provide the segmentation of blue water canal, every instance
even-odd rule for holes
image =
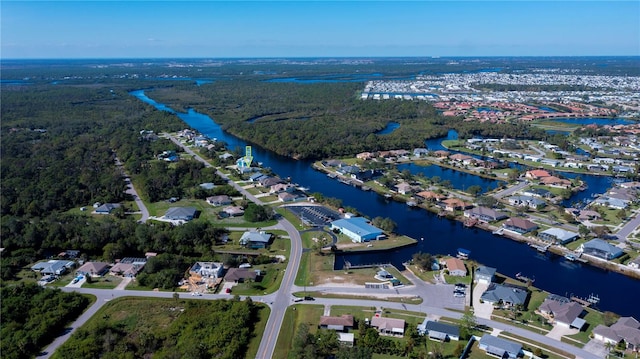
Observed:
[[[418,239],[417,245],[386,252],[362,254],[340,255],[336,256],[336,268],[341,268],[346,259],[354,264],[390,262],[399,267],[417,251],[439,254],[455,254],[457,248],[462,247],[471,250],[471,257],[479,262],[497,268],[499,272],[512,276],[519,272],[536,279],[535,285],[550,292],[562,295],[576,295],[584,298],[593,293],[600,297],[599,309],[614,311],[623,315],[630,315],[640,318],[640,308],[635,294],[640,291],[640,281],[615,273],[602,270],[586,265],[571,263],[560,257],[549,254],[540,254],[527,246],[481,230],[465,228],[461,223],[444,219],[420,209],[412,209],[401,203],[390,201],[372,191],[366,192],[340,183],[313,169],[310,161],[300,161],[278,155],[254,145],[253,157],[282,177],[291,177],[292,181],[309,188],[313,192],[320,192],[329,197],[341,198],[345,206],[351,206],[360,210],[370,217],[389,217],[397,223],[397,232]],[[143,91],[132,91],[132,95],[160,110],[174,113],[188,125],[211,138],[225,141],[232,149],[245,146],[245,142],[222,131],[218,125],[209,117],[191,110],[186,113],[177,112],[148,98]],[[587,180],[593,176],[581,176]],[[435,149],[430,145],[431,140],[426,146]],[[599,188],[604,192],[607,188]]]

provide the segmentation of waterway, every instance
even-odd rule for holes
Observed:
[[[637,122],[628,119],[620,118],[567,118],[565,119],[553,119],[548,121],[553,122],[557,122],[578,125],[584,126],[594,124],[600,126],[611,125],[609,126],[620,125],[624,125],[633,124]]]
[[[471,251],[471,258],[487,265],[497,268],[499,272],[511,276],[519,272],[536,279],[535,285],[552,293],[585,297],[592,293],[602,298],[598,308],[640,318],[640,308],[633,293],[640,291],[640,282],[620,274],[606,271],[586,265],[572,263],[551,254],[541,254],[527,246],[482,230],[465,228],[461,223],[444,219],[422,209],[412,209],[404,204],[388,200],[372,191],[365,192],[331,179],[324,174],[311,168],[311,162],[294,160],[254,146],[253,157],[283,177],[291,177],[292,181],[309,188],[311,192],[320,192],[329,197],[340,198],[345,206],[350,206],[360,210],[370,217],[388,217],[397,223],[396,232],[418,239],[417,245],[381,253],[337,255],[336,260],[336,269],[340,269],[346,260],[356,264],[391,262],[399,268],[416,252],[421,251],[436,254],[455,254],[457,249],[461,247]],[[191,110],[186,113],[177,112],[147,97],[144,91],[132,91],[132,95],[160,110],[174,113],[188,125],[211,138],[225,141],[231,149],[245,147],[245,142],[223,131],[210,117]]]
[[[401,126],[399,123],[395,122],[392,121],[387,124],[384,129],[381,130],[376,132],[375,134],[378,135],[385,135],[390,134]]]

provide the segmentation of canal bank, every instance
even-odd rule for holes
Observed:
[[[579,263],[571,263],[558,256],[553,256],[549,253],[540,253],[524,244],[508,240],[477,228],[466,228],[459,222],[446,219],[425,211],[411,209],[407,205],[388,200],[372,191],[364,191],[342,184],[311,168],[311,162],[293,160],[254,146],[253,157],[283,177],[291,177],[294,182],[309,188],[311,192],[319,192],[328,197],[340,198],[344,206],[349,206],[359,209],[369,217],[389,217],[397,223],[396,232],[415,238],[425,238],[413,246],[377,253],[351,254],[337,254],[335,263],[341,263],[346,260],[353,264],[391,261],[398,268],[416,252],[451,254],[461,247],[471,250],[471,258],[486,265],[498,268],[499,272],[511,275],[522,271],[536,277],[536,285],[549,292],[562,295],[571,293],[584,297],[592,293],[598,294],[601,300],[598,309],[613,311],[622,315],[640,317],[640,308],[629,292],[640,291],[640,282],[626,276]],[[227,143],[230,149],[244,148],[246,142],[227,134],[207,115],[191,113],[175,113],[180,119],[199,132]],[[166,110],[166,106],[157,103],[145,95],[143,91],[131,92],[137,98],[161,110]]]

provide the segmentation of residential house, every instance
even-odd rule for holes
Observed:
[[[345,176],[350,176],[351,174],[360,172],[360,168],[357,166],[352,166],[346,165],[338,168],[336,171],[337,174]]]
[[[244,210],[239,206],[228,206],[224,208],[223,208],[222,212],[232,217],[236,217],[241,216],[244,214]]]
[[[364,182],[376,179],[377,178],[382,176],[383,172],[379,170],[374,170],[373,169],[369,170],[359,171],[351,174],[351,178],[352,178],[360,182]]]
[[[514,359],[520,357],[523,353],[521,344],[508,340],[493,336],[489,334],[484,334],[480,340],[478,345],[480,349],[485,351],[489,355],[494,356],[499,358],[503,358]]]
[[[492,283],[493,280],[496,272],[496,268],[489,267],[483,266],[479,266],[475,271],[474,275],[478,283],[482,283],[487,284]]]
[[[326,316],[322,316],[320,319],[319,328],[343,332],[354,328],[354,319],[352,315],[341,315],[340,317]]]
[[[438,204],[441,207],[446,211],[450,212],[454,212],[456,210],[463,210],[470,207],[472,205],[457,198],[449,198],[442,201]]]
[[[242,237],[240,239],[240,244],[246,247],[254,249],[261,248],[266,248],[271,240],[272,234],[261,231],[260,232],[256,231],[248,231],[243,233]]]
[[[401,319],[390,318],[384,317],[373,317],[371,320],[370,326],[377,329],[381,335],[397,335],[402,336],[404,335],[405,321]]]
[[[417,328],[419,334],[424,335],[428,335],[429,338],[433,340],[443,341],[453,340],[458,341],[460,336],[459,331],[460,333],[459,327],[454,325],[428,320],[426,317],[422,324],[419,324]]]
[[[501,305],[505,307],[524,305],[528,296],[528,292],[525,288],[514,286],[491,283],[486,291],[481,296],[481,300],[487,303],[490,303],[494,305]]]
[[[264,178],[268,178],[269,177],[260,172],[256,172],[249,177],[249,181],[254,182],[259,182],[260,180]]]
[[[253,281],[257,280],[258,276],[258,272],[256,270],[252,270],[248,268],[229,268],[223,279],[227,282],[231,282],[240,283],[247,281]]]
[[[445,261],[450,276],[459,276],[463,277],[467,275],[467,270],[463,261],[457,258],[450,258]]]
[[[429,152],[428,149],[424,148],[415,148],[413,151],[413,155],[417,157],[426,156],[430,153]]]
[[[539,227],[534,223],[525,219],[517,217],[512,217],[503,223],[503,229],[511,231],[516,232],[520,234],[524,234],[535,230]]]
[[[217,195],[219,196],[215,196],[207,197],[206,200],[210,205],[216,206],[227,205],[232,203],[232,198],[227,195]]]
[[[574,232],[569,231],[559,228],[553,227],[538,233],[538,237],[546,241],[553,243],[565,244],[571,242],[575,240],[579,237],[579,234]]]
[[[406,182],[401,182],[396,185],[396,191],[401,194],[406,195],[413,193],[413,186]]]
[[[95,209],[94,213],[99,214],[109,214],[114,210],[122,206],[118,203],[106,203],[101,205]]]
[[[111,275],[124,277],[133,278],[143,269],[147,262],[147,258],[141,258],[125,257],[118,261],[109,271]]]
[[[223,263],[217,262],[196,262],[189,270],[190,275],[199,276],[203,278],[212,278],[216,279],[221,277],[223,272]]]
[[[451,154],[450,153],[449,151],[441,150],[436,150],[438,151],[434,151],[433,154],[436,157],[447,157]]]
[[[338,167],[346,166],[346,163],[342,161],[333,159],[331,160],[327,160],[323,162],[323,165],[327,167]]]
[[[80,253],[80,250],[76,250],[70,249],[59,253],[57,257],[64,258],[74,259],[78,257]]]
[[[369,160],[375,157],[375,154],[371,152],[361,152],[363,153],[358,153],[356,156],[357,159],[365,160]]]
[[[538,180],[542,178],[551,176],[551,175],[548,171],[541,169],[536,169],[534,170],[530,170],[525,173],[525,178],[531,179]]]
[[[370,224],[366,218],[362,217],[354,217],[352,218],[347,218],[338,220],[331,222],[331,230],[338,230],[342,233],[351,238],[353,242],[367,242],[373,239],[380,239],[384,235],[382,230]]]
[[[51,260],[44,262],[46,261],[36,263],[31,269],[38,272],[43,275],[62,275],[75,266],[75,262],[66,260]]]
[[[525,196],[535,197],[540,198],[549,198],[553,197],[553,195],[550,191],[543,188],[529,188],[520,192]]]
[[[566,328],[574,328],[581,329],[584,325],[586,323],[584,319],[580,318],[584,311],[584,308],[579,304],[563,297],[553,296],[551,299],[547,298],[540,306],[538,310],[542,316],[543,316],[553,324]],[[557,300],[558,298],[562,300]]]
[[[217,186],[212,182],[207,182],[199,184],[199,187],[206,190],[211,190],[215,188]]]
[[[98,277],[101,276],[107,272],[109,268],[109,264],[104,262],[85,262],[81,267],[77,269],[76,273],[86,276]]]
[[[447,198],[446,196],[432,191],[422,191],[418,193],[417,192],[416,196],[428,201],[441,201]]]
[[[464,211],[464,217],[471,218],[476,218],[481,221],[486,222],[492,222],[508,218],[506,214],[492,209],[487,207],[480,206]]]
[[[634,317],[622,317],[610,327],[607,327],[603,325],[599,325],[594,328],[593,332],[594,339],[606,343],[610,343],[613,345],[623,342],[628,350],[640,351],[640,324]]]
[[[292,184],[288,183],[278,183],[278,184],[271,186],[269,192],[273,194],[273,193],[292,192],[295,188],[296,187]]]
[[[272,186],[284,182],[278,177],[262,177],[264,178],[260,178],[258,182],[259,182],[262,187],[269,188]]]
[[[592,203],[597,205],[604,206],[615,209],[626,209],[628,206],[628,202],[624,200],[604,195],[603,195],[594,200]]]
[[[526,207],[534,209],[545,206],[546,202],[540,199],[530,196],[520,195],[522,196],[512,196],[507,199],[510,205],[518,207]]]
[[[285,203],[289,202],[293,202],[303,200],[307,197],[292,193],[284,192],[278,194],[278,200]]]
[[[193,207],[171,207],[165,212],[164,218],[171,220],[189,221],[195,218],[197,211],[197,209]]]
[[[577,251],[582,253],[600,258],[606,260],[610,260],[619,257],[624,253],[623,250],[613,245],[602,239],[595,238],[588,242],[581,244]]]

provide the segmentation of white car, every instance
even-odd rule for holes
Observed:
[[[190,295],[195,296],[202,296],[202,294],[198,292],[192,292],[192,294]]]

